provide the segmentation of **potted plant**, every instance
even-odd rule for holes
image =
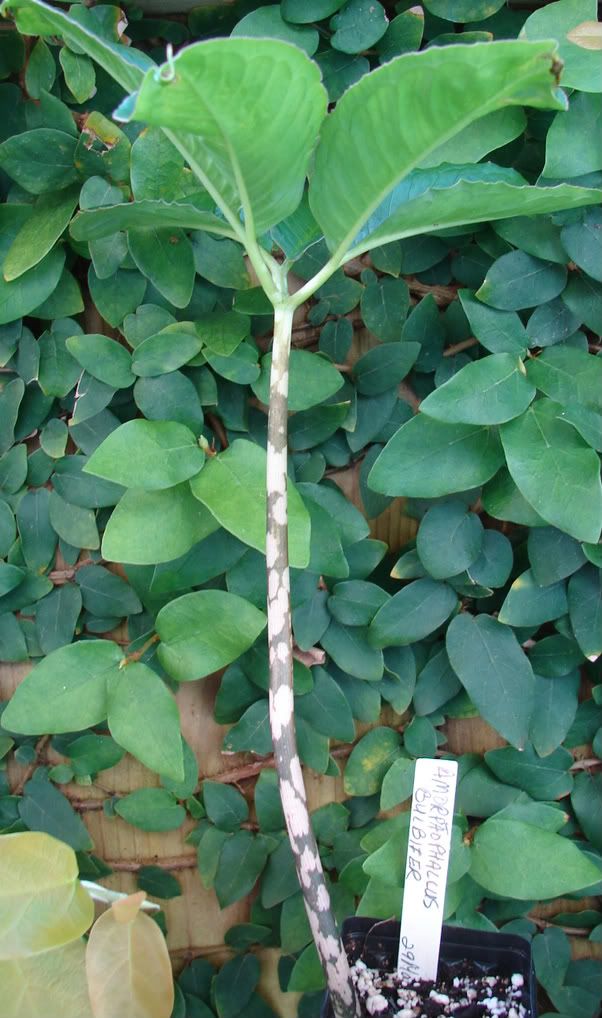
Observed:
[[[265,492],[267,507],[266,559],[268,582],[267,618],[270,661],[270,723],[284,815],[315,943],[326,975],[335,1018],[356,1014],[356,1001],[347,958],[333,914],[307,809],[302,771],[296,747],[293,704],[287,485],[287,394],[293,313],[350,260],[381,243],[490,219],[567,209],[598,202],[598,190],[561,184],[545,188],[530,186],[516,171],[489,163],[461,164],[463,131],[476,121],[514,104],[562,111],[567,99],[559,89],[555,43],[526,41],[447,46],[399,57],[363,77],[329,113],[318,67],[297,47],[270,39],[217,39],[187,47],[158,67],[147,57],[97,35],[84,7],[76,17],[37,0],[6,0],[2,8],[25,34],[54,35],[93,58],[127,93],[114,116],[121,122],[137,121],[160,128],[189,165],[200,189],[192,202],[129,201],[80,212],[70,227],[75,240],[99,239],[129,228],[197,229],[241,243],[274,313]],[[289,288],[289,270],[300,255],[323,238],[330,253],[315,275],[294,293]],[[170,652],[170,632],[191,622],[166,616],[157,629],[166,660]],[[254,617],[249,624],[254,639],[263,622]],[[307,534],[304,549],[294,564],[307,564]],[[210,615],[191,624],[211,628]],[[106,652],[103,668],[118,666]],[[138,659],[139,653],[121,661],[119,668]]]

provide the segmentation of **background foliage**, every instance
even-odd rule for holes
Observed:
[[[381,246],[335,273],[297,324],[291,368],[291,502],[297,729],[302,762],[320,774],[344,773],[346,801],[323,806],[313,817],[337,913],[389,917],[402,887],[408,815],[394,810],[410,796],[414,758],[446,750],[445,720],[480,714],[510,743],[504,748],[462,756],[447,913],[452,921],[489,930],[495,923],[533,938],[538,975],[551,1004],[563,1014],[595,1018],[602,993],[601,963],[570,960],[566,930],[575,927],[594,942],[602,940],[602,777],[601,589],[602,299],[601,210],[594,206],[565,213],[481,224]],[[3,753],[30,767],[17,795],[1,771],[0,823],[4,834],[33,829],[57,835],[77,851],[82,877],[108,875],[60,785],[92,782],[129,752],[162,777],[160,786],[105,800],[104,810],[143,830],[170,831],[194,817],[200,876],[224,908],[258,888],[247,923],[231,928],[227,941],[237,954],[216,977],[208,961],[196,960],[178,980],[174,1016],[271,1014],[258,994],[257,944],[282,946],[282,987],[306,991],[299,1018],[317,1014],[322,978],[301,903],[272,769],[262,770],[251,803],[234,787],[199,779],[196,759],[180,736],[176,685],[225,667],[214,710],[228,751],[269,755],[263,551],[265,441],[270,311],[234,240],[117,217],[108,236],[94,211],[123,202],[199,200],[184,162],[158,131],[110,121],[123,92],[78,49],[4,27],[0,40],[2,278],[0,282],[0,552],[0,659],[45,659],[8,705],[0,737]],[[283,0],[282,5],[198,8],[185,17],[155,18],[129,7],[127,29],[116,6],[72,9],[99,33],[162,59],[166,45],[231,33],[270,35],[296,42],[318,62],[332,102],[371,67],[419,47],[519,36],[560,39],[569,113],[513,108],[490,116],[436,162],[495,162],[532,182],[602,185],[600,52],[565,40],[568,33],[596,17],[595,3],[563,0],[531,14],[478,0],[430,0],[423,11],[404,3],[387,10],[373,0]],[[418,525],[416,540],[393,557],[368,526],[401,494]],[[308,248],[282,227],[271,238],[288,253],[300,281],[312,275],[327,257],[322,241]],[[563,895],[588,899],[578,913],[558,913],[544,930],[528,916],[536,901]],[[159,899],[179,894],[177,877],[154,866],[138,873],[139,886]],[[343,495],[331,476],[347,467],[358,470],[364,514]],[[48,735],[64,763],[39,766],[37,736]],[[357,359],[353,330],[369,331],[374,347]],[[212,644],[194,638],[194,624],[211,620]],[[68,696],[49,698],[59,673]]]

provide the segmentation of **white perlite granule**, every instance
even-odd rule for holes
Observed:
[[[435,1018],[445,1016],[464,1018],[463,1011],[469,1008],[470,1018],[527,1018],[527,1009],[522,1002],[525,978],[518,972],[510,976],[466,975],[441,980],[441,987],[435,987],[430,983],[409,982],[399,979],[396,972],[386,972],[368,967],[363,960],[359,959],[351,966],[351,973],[358,996],[366,1014],[380,1018]]]

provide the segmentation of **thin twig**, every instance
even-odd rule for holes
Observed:
[[[532,922],[539,928],[544,929],[552,927],[560,930],[572,936],[588,936],[591,932],[591,928],[575,927],[560,925],[542,918],[533,916],[529,913],[526,917],[527,920]]]
[[[56,586],[65,584],[74,578],[78,570],[85,566],[102,564],[91,558],[84,558],[76,563],[73,567],[62,569],[53,570],[47,575],[51,582]]]
[[[147,866],[155,866],[168,871],[174,871],[190,869],[194,869],[197,865],[197,858],[196,853],[193,855],[160,858],[156,856],[135,861],[122,860],[104,859],[105,864],[116,872],[127,872],[136,873],[141,869]]]
[[[471,337],[450,346],[443,351],[443,357],[450,357],[474,346],[480,342],[475,337]]]
[[[406,382],[400,383],[398,391],[400,398],[409,404],[415,413],[418,413],[421,400],[410,386]]]
[[[591,759],[578,760],[570,767],[570,771],[577,771],[593,769],[598,769],[602,767],[602,759],[594,758],[589,758]]]

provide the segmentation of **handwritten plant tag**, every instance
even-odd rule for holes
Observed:
[[[427,759],[418,759],[416,763],[411,809],[398,960],[398,972],[401,978],[409,980],[435,980],[437,973],[447,876],[449,862],[454,804],[458,764],[454,761]]]

